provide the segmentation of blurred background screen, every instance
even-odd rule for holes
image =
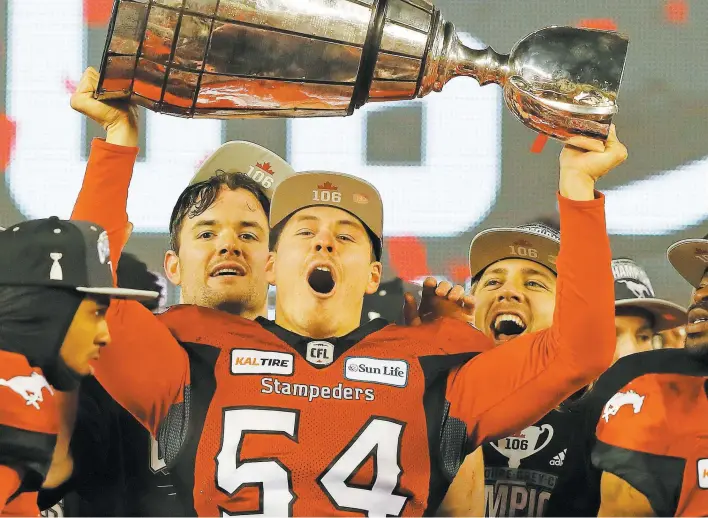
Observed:
[[[425,100],[389,105],[369,105],[350,118],[299,120],[185,120],[143,111],[141,151],[130,192],[129,215],[136,228],[127,248],[161,273],[168,221],[173,204],[201,161],[224,141],[244,139],[266,146],[290,161],[297,170],[328,169],[358,175],[377,185],[385,200],[385,278],[398,276],[411,281],[427,273],[461,282],[466,281],[468,247],[473,234],[487,227],[522,224],[555,215],[559,144],[542,138],[515,121],[502,105],[501,90],[496,86],[479,87],[474,79],[458,78],[441,93],[429,95]],[[683,237],[701,237],[708,232],[708,40],[708,2],[699,0],[584,0],[437,0],[444,17],[453,22],[469,43],[508,54],[515,42],[534,30],[551,25],[577,25],[622,31],[631,39],[616,121],[619,136],[629,149],[630,159],[599,184],[608,197],[608,224],[615,256],[631,256],[647,269],[658,295],[687,306],[690,290],[665,260],[666,246]],[[1,0],[0,7],[0,166],[4,179],[0,186],[0,227],[24,219],[53,215],[68,217],[81,184],[91,139],[103,131],[70,109],[69,98],[86,65],[99,66],[113,2],[109,0]]]

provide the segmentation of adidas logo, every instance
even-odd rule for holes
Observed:
[[[550,460],[549,464],[553,466],[563,466],[563,465],[567,450],[567,448],[555,456]]]

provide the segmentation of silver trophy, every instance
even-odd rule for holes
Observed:
[[[226,118],[347,116],[367,102],[410,100],[440,90],[455,76],[472,76],[482,85],[494,82],[502,86],[507,106],[520,121],[535,130],[564,141],[575,135],[606,139],[616,104],[629,40],[614,32],[553,26],[533,33],[517,43],[509,55],[500,55],[490,48],[475,51],[462,44],[453,25],[442,18],[439,10],[426,0],[115,0],[96,98],[103,99],[129,98],[152,111],[186,117]]]

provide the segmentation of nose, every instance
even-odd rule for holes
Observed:
[[[335,240],[333,235],[330,231],[326,230],[321,230],[317,235],[313,242],[314,247],[317,252],[325,252],[332,253],[334,249]]]
[[[93,342],[100,347],[104,347],[110,344],[111,340],[109,329],[106,319],[104,318],[99,322],[96,336]]]
[[[497,301],[500,302],[506,301],[521,302],[524,300],[524,296],[522,292],[516,288],[513,284],[506,282],[499,291],[497,295]]]
[[[219,256],[228,256],[230,255],[241,256],[242,252],[242,244],[237,235],[233,233],[224,233],[219,242]]]

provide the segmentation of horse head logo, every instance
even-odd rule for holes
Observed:
[[[50,395],[54,394],[53,390],[45,378],[34,371],[30,376],[16,376],[8,380],[0,379],[0,386],[8,387],[25,399],[27,405],[31,405],[38,410],[40,409],[39,403],[43,401],[43,389],[47,389]]]
[[[645,397],[646,396],[641,396],[633,390],[628,390],[630,391],[616,393],[606,404],[603,411],[602,418],[604,418],[605,422],[608,422],[610,417],[616,415],[623,406],[628,405],[632,406],[634,414],[640,413]]]
[[[653,295],[649,287],[641,283],[630,280],[625,279],[621,279],[617,281],[624,284],[625,284],[630,291],[638,298],[652,298]]]

